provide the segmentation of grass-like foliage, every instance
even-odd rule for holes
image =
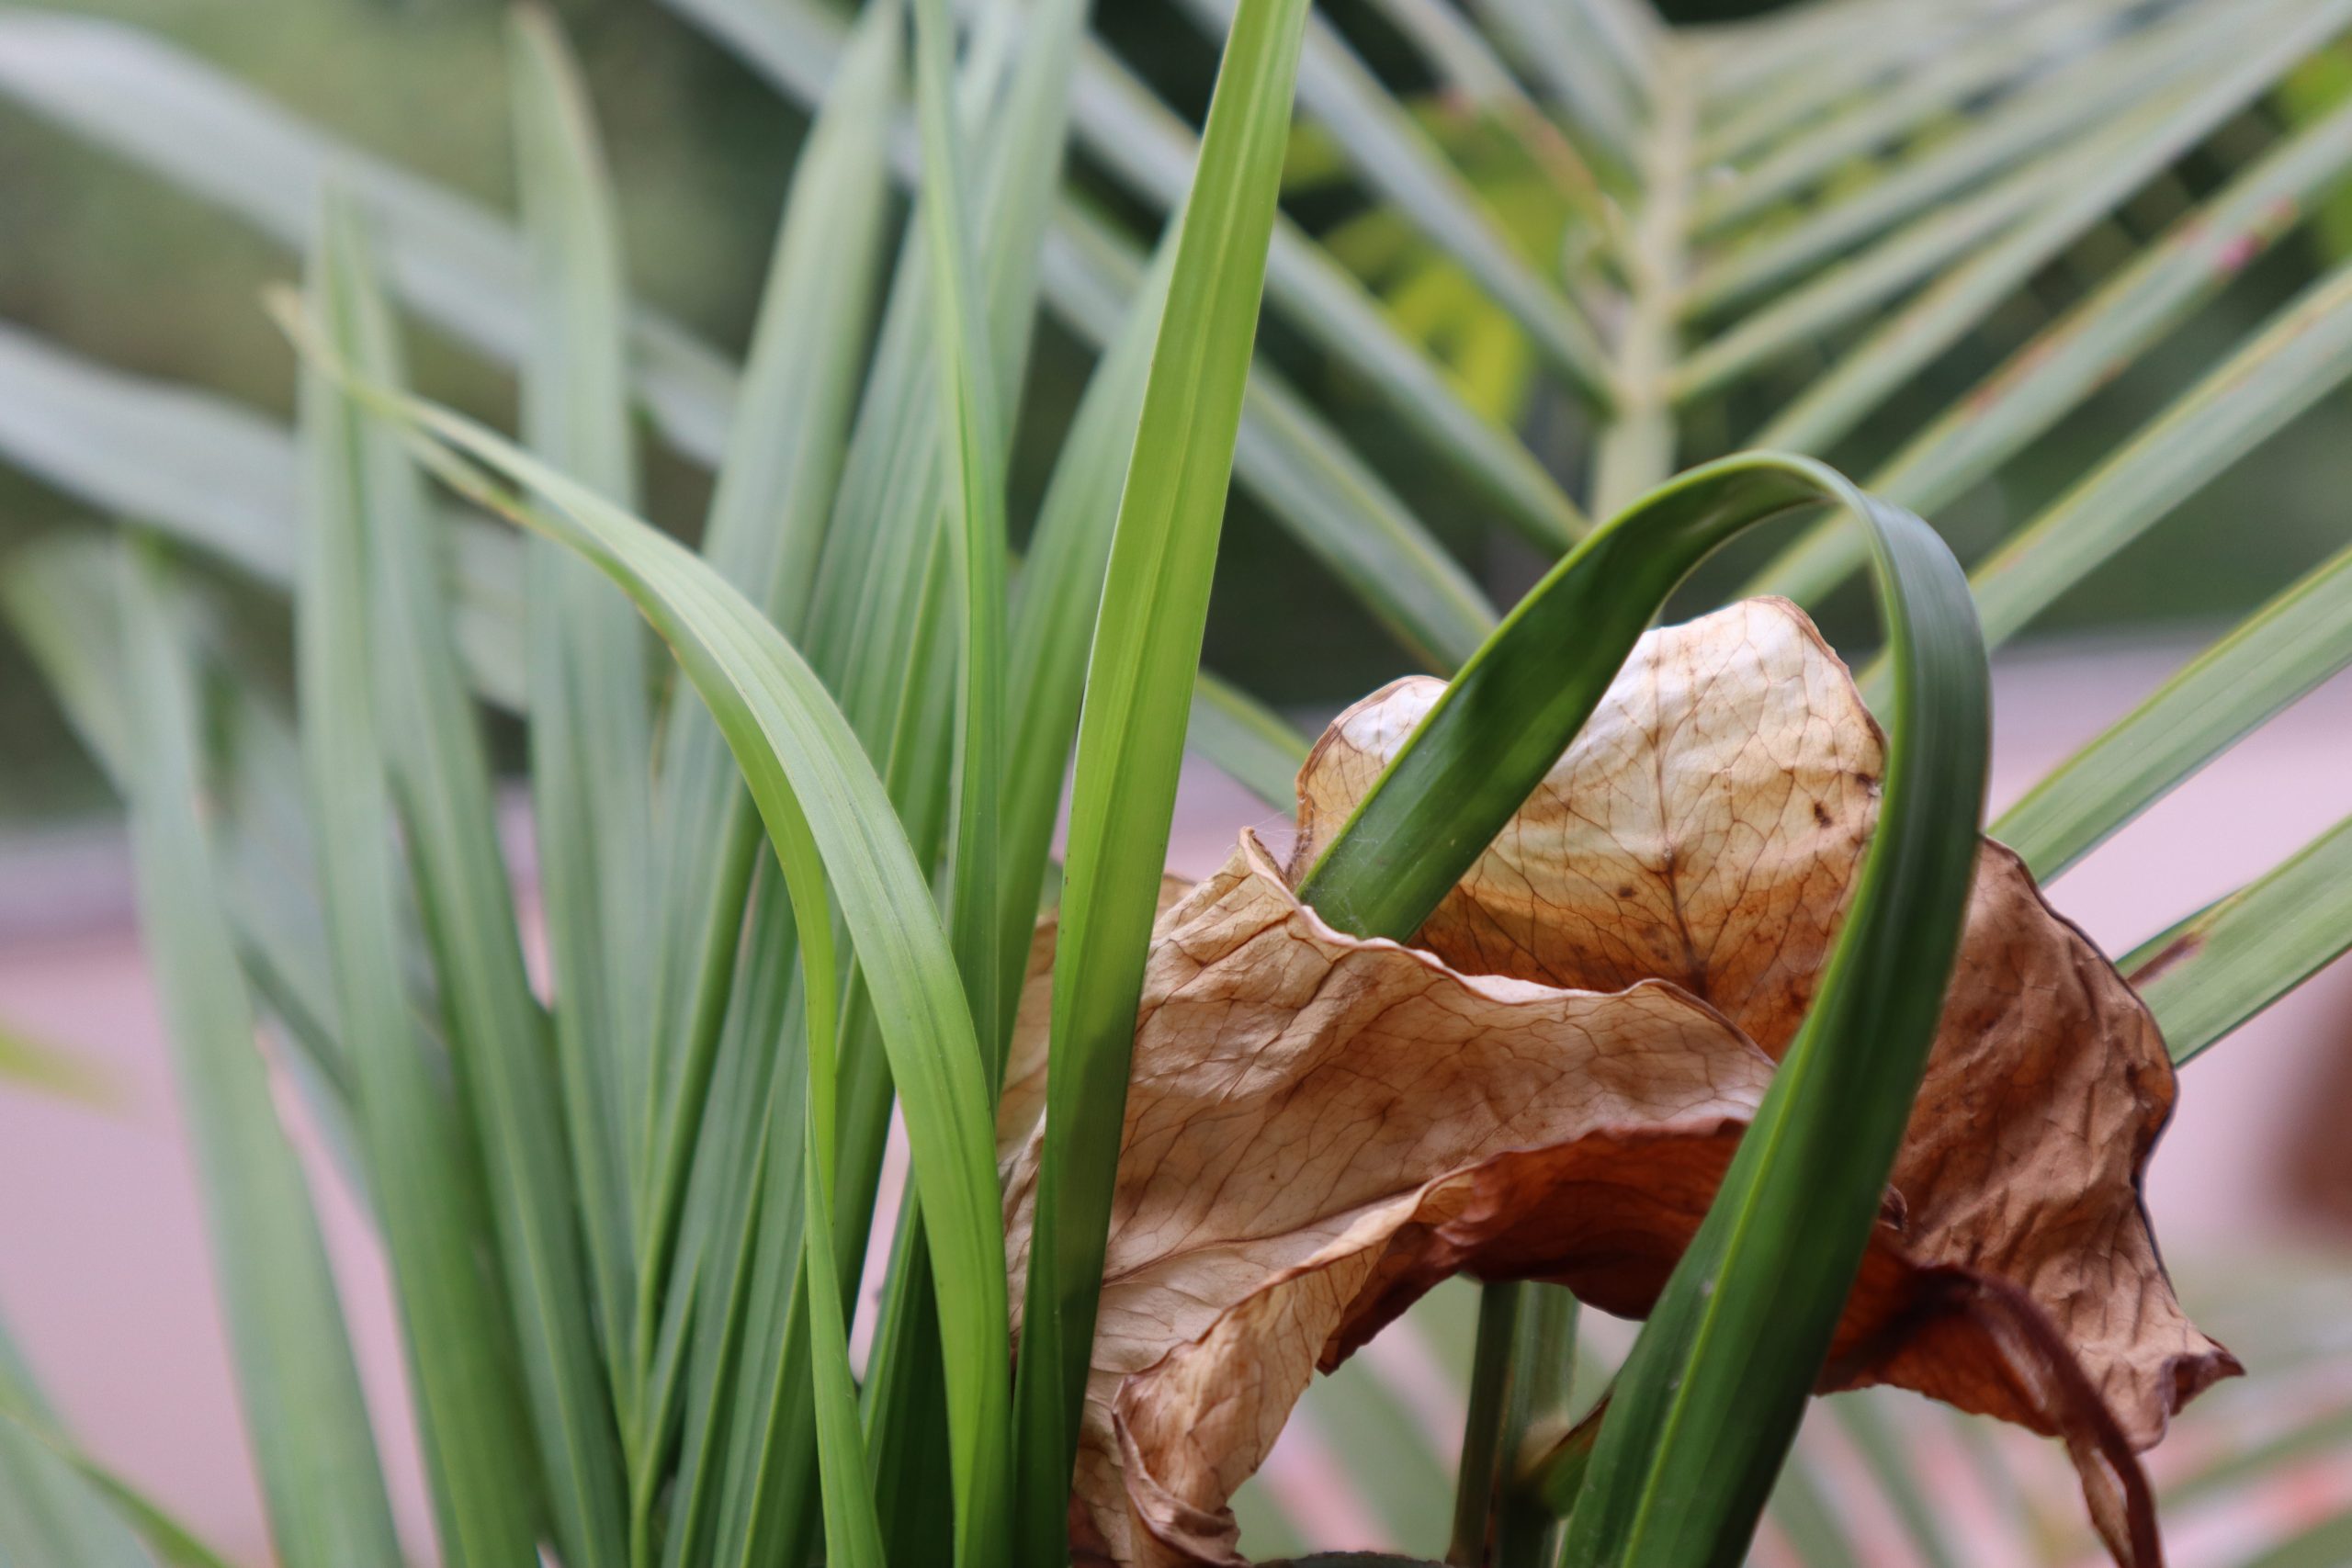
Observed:
[[[404,1559],[278,1077],[364,1199],[392,1267],[440,1561],[464,1568],[761,1568],[809,1562],[1038,1568],[1066,1562],[1137,1023],[1186,747],[1287,810],[1306,740],[1200,658],[1230,492],[1316,564],[1295,592],[1347,595],[1409,661],[1454,682],[1298,886],[1336,932],[1409,941],[1574,740],[1644,632],[1717,547],[1746,537],[1756,592],[1814,606],[1867,578],[1884,642],[1860,679],[1889,738],[1876,829],[1805,1023],[1599,1416],[1569,1430],[1576,1305],[1557,1285],[1489,1285],[1477,1314],[1449,1559],[1459,1564],[1736,1564],[1764,1522],[1815,1568],[1860,1560],[1796,1433],[1882,1205],[1961,939],[1985,781],[1985,657],[2352,375],[2352,276],[2331,270],[2206,366],[2156,354],[2352,176],[2352,114],[2308,88],[2352,21],[2352,0],[1813,0],[1740,25],[1676,29],[1642,0],[1155,0],[1219,47],[1214,99],[1196,129],[1091,33],[1087,0],[666,0],[809,115],[742,364],[632,298],[596,112],[550,15],[520,11],[510,31],[514,216],[356,149],[148,34],[52,13],[0,9],[0,93],[285,243],[306,279],[273,299],[294,351],[295,420],[118,372],[0,323],[0,454],[107,522],[41,537],[6,560],[5,610],[130,807],[145,934],[175,1050],[245,1416],[277,1560],[290,1568],[389,1568]],[[2352,659],[2352,555],[2291,582],[1989,827],[2052,877]],[[2352,945],[2352,823],[2125,959],[2177,1061],[2199,1055]],[[0,1337],[0,1560],[42,1568],[215,1560],[75,1444]],[[1058,912],[1041,1130],[1011,1273],[996,1127],[1040,907]],[[1937,519],[2004,483],[2120,374],[2161,412],[2078,457],[2052,498],[1956,554]],[[401,341],[420,324],[514,375],[520,430],[503,435],[408,386]],[[1930,1561],[1950,1561],[1904,1440],[1857,1415],[1850,1436]],[[1508,615],[1447,544],[1487,532],[1548,569]],[[527,795],[545,962],[534,962],[499,829],[503,791]],[[1049,317],[1096,355],[1080,398],[1030,398],[1032,344]],[[646,521],[653,447],[714,479],[703,517]],[[876,1194],[895,1112],[911,1154],[907,1201],[877,1227]],[[1417,1497],[1429,1464],[1374,1443],[1365,1489]],[[1012,504],[1015,449],[1052,458],[1034,519]],[[31,1047],[0,1056],[29,1090],[62,1069]],[[257,591],[290,606],[289,625],[243,625]]]

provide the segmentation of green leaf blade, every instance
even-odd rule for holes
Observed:
[[[2149,1005],[2177,1064],[2188,1062],[2276,1002],[2352,946],[2352,819],[2330,829],[2270,872],[2134,951],[2118,965]]]
[[[1017,1539],[1023,1561],[1056,1561],[1066,1549],[1067,1505],[1102,1267],[1135,1018],[1171,815],[1182,733],[1167,714],[1190,697],[1245,394],[1307,6],[1299,0],[1242,0],[1234,16],[1181,233],[1108,564],[1080,722],[1053,1013],[1046,1131],[1030,1256],[1018,1400],[1020,1469]]]
[[[2352,664],[2352,552],[2345,550],[2293,584],[2189,662],[2132,710],[2041,779],[1993,825],[1992,834],[2018,852],[2040,881],[2055,878],[2188,777],[2294,702]]]
[[[386,433],[366,428],[356,408],[323,371],[304,374],[302,422],[310,513],[297,603],[297,664],[305,767],[318,836],[319,875],[334,986],[360,1100],[359,1126],[394,1273],[445,1559],[460,1568],[495,1568],[533,1554],[540,1486],[513,1369],[516,1351],[494,1289],[477,1260],[486,1227],[477,1157],[409,1015],[391,836],[393,811],[378,719],[366,562],[376,474],[405,461]],[[312,288],[313,309],[345,331],[359,305],[347,252],[320,264]]]
[[[973,1016],[992,1080],[1002,1056],[1001,932],[997,913],[1006,719],[1006,534],[1002,415],[997,405],[978,248],[964,202],[965,170],[958,155],[950,86],[956,32],[944,0],[916,0],[918,109],[923,160],[920,201],[928,241],[943,465],[949,476],[947,536],[962,599],[961,683],[957,714],[956,824],[951,869],[950,925]]]
[[[365,538],[369,643],[380,705],[382,742],[462,1100],[470,1114],[556,1541],[577,1568],[615,1568],[626,1559],[625,1475],[613,1404],[588,1299],[593,1287],[575,1219],[575,1185],[545,1016],[530,987],[497,827],[485,744],[459,671],[431,538],[423,475],[395,446],[368,472]],[[330,236],[328,265],[342,271],[345,313],[334,318],[340,360],[379,382],[400,384],[398,344],[355,228]]]
[[[586,1249],[604,1325],[607,1380],[623,1405],[622,1432],[634,1436],[627,1351],[633,1335],[637,1224],[628,1133],[652,1021],[640,900],[650,878],[651,725],[648,650],[641,623],[626,598],[595,570],[550,540],[527,546],[532,802],[543,906],[557,998],[554,1016],[559,1080]],[[584,91],[558,27],[548,13],[526,9],[509,24],[514,131],[537,318],[523,377],[524,419],[533,448],[625,506],[634,504],[638,485],[628,382],[625,281],[608,183]]]
[[[149,543],[123,561],[125,663],[134,698],[133,838],[146,953],[157,977],[203,1183],[216,1270],[237,1368],[241,1397],[279,1559],[290,1568],[396,1568],[403,1561],[332,1271],[299,1160],[277,1118],[255,1035],[254,1011],[222,920],[209,848],[198,809],[205,790],[198,757],[199,714],[188,650],[180,636],[165,569]]]

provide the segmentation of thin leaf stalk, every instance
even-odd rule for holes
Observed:
[[[1679,350],[1679,303],[1685,269],[1695,105],[1684,59],[1670,50],[1660,62],[1655,87],[1653,117],[1640,156],[1643,195],[1626,262],[1630,287],[1627,319],[1615,348],[1612,373],[1617,409],[1600,435],[1591,509],[1598,517],[1613,515],[1672,473],[1678,437],[1670,381]]]

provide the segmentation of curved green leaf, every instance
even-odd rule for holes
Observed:
[[[1800,506],[1837,503],[1869,527],[1897,676],[1883,807],[1822,987],[1700,1231],[1674,1274],[1619,1382],[1566,1543],[1568,1563],[1734,1564],[1740,1560],[1786,1452],[1862,1254],[1934,1033],[1974,863],[1989,741],[1984,646],[1958,565],[1930,529],[1807,459],[1762,454],[1723,459],[1662,487],[1594,534],[1532,592],[1452,683],[1301,884],[1300,896],[1339,928],[1407,940],[1527,797],[1584,722],[1667,593],[1708,551],[1748,527]]]

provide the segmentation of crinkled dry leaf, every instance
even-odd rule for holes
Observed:
[[[1161,917],[1147,976],[1072,1517],[1080,1551],[1116,1563],[1238,1563],[1228,1497],[1262,1460],[1315,1366],[1330,1367],[1446,1274],[1556,1280],[1617,1314],[1645,1313],[1711,1199],[1731,1149],[1810,1001],[1875,817],[1883,744],[1842,666],[1792,605],[1759,600],[1644,638],[1601,706],[1538,792],[1408,947],[1341,936],[1299,904],[1255,841]],[[1892,1382],[2066,1438],[2101,1531],[2121,1562],[2154,1563],[2154,1521],[2134,1452],[2158,1439],[2173,1409],[2236,1364],[2185,1320],[2165,1278],[2137,1197],[2140,1174],[2174,1097],[2171,1068],[2148,1013],[2089,942],[2048,908],[2014,855],[1987,845],[1944,1021],[1896,1170],[1889,1207],[1834,1346],[1824,1388]],[[1372,696],[1335,722],[1301,774],[1301,872],[1442,690],[1410,680]],[[1035,1091],[1009,1097],[1004,1132],[1010,1238],[1016,1271],[1024,1258],[1037,1147]],[[1044,1008],[1025,1005],[1015,1069],[1041,1055]],[[1042,1004],[1051,951],[1042,939],[1025,1003]]]
[[[1261,1461],[1311,1372],[1446,1273],[1492,1254],[1498,1273],[1569,1247],[1590,1250],[1635,1293],[1657,1288],[1770,1077],[1772,1064],[1711,1008],[1669,986],[1647,983],[1609,997],[1453,973],[1423,952],[1337,934],[1301,904],[1253,840],[1161,919],[1148,975],[1095,1344],[1079,1482],[1095,1551],[1120,1563],[1238,1561],[1226,1498]],[[1033,1128],[1008,1169],[1009,1242],[1017,1272],[1024,1264],[1041,1133]]]

